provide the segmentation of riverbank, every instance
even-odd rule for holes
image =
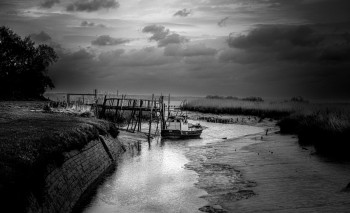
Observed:
[[[0,150],[0,199],[5,209],[11,209],[12,212],[24,212],[26,208],[34,200],[40,207],[40,203],[46,199],[45,194],[48,186],[47,181],[52,180],[54,184],[58,184],[58,189],[54,192],[50,190],[49,194],[55,193],[62,188],[69,190],[61,193],[66,194],[75,189],[73,185],[66,185],[68,180],[75,184],[79,184],[79,191],[73,195],[76,201],[79,197],[90,184],[115,161],[115,157],[122,150],[119,142],[113,142],[118,134],[118,130],[111,123],[93,118],[88,118],[60,113],[53,113],[42,109],[48,102],[28,102],[18,101],[16,102],[0,102],[0,139],[1,143]],[[74,203],[70,202],[64,208],[59,206],[63,203],[58,203],[57,206],[49,206],[53,209],[68,209],[73,207]],[[77,162],[82,164],[82,170],[76,169],[71,170]],[[93,169],[91,175],[83,175],[89,167]],[[96,152],[100,152],[101,157],[94,158]],[[59,168],[56,176],[50,177]],[[51,202],[55,202],[55,198],[51,198]],[[75,178],[75,172],[80,172]],[[92,165],[99,162],[101,165]],[[78,183],[73,181],[78,179]],[[87,166],[85,170],[83,166]],[[49,211],[49,207],[45,210]]]
[[[203,113],[213,113],[217,116],[222,114],[237,115],[242,115],[252,117],[258,117],[258,119],[270,118],[279,121],[277,124],[283,133],[297,135],[301,145],[313,145],[319,154],[330,156],[339,159],[350,159],[349,153],[350,149],[350,143],[346,142],[350,140],[350,105],[347,103],[315,103],[287,101],[279,102],[256,102],[237,100],[215,99],[200,99],[191,101],[184,106],[184,110],[197,111]],[[219,119],[221,122],[238,123],[240,120],[231,120]]]
[[[197,187],[206,190],[208,195],[202,196],[210,203],[200,209],[204,212],[320,212],[347,212],[350,207],[350,194],[346,188],[350,181],[350,170],[347,162],[332,161],[316,155],[313,146],[299,146],[297,137],[290,135],[280,135],[278,127],[274,127],[270,122],[263,122],[262,126],[270,129],[269,133],[264,132],[235,139],[230,139],[191,148],[186,155],[191,161],[186,168],[196,171],[199,175]]]

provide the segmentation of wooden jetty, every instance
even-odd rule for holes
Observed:
[[[125,124],[124,129],[131,132],[141,132],[141,123],[148,123],[148,131],[146,133],[150,139],[152,136],[152,124],[156,122],[156,128],[153,135],[159,134],[162,129],[165,129],[166,119],[170,116],[171,112],[179,111],[180,107],[170,105],[170,96],[165,96],[161,95],[157,97],[153,94],[151,99],[144,99],[130,98],[125,95],[111,95],[113,96],[98,94],[96,88],[93,93],[67,93],[67,104],[69,105],[75,102],[71,101],[71,96],[78,96],[81,101],[82,97],[82,105],[91,105],[95,110],[96,117],[114,122],[118,125],[121,123]],[[88,104],[84,102],[84,96],[93,97],[93,101]]]
[[[116,123],[121,123],[121,119],[127,118],[126,123],[126,130],[132,132],[136,131],[141,132],[141,125],[143,121],[148,124],[148,137],[150,138],[152,134],[152,123],[156,123],[155,135],[160,133],[158,132],[165,128],[166,122],[166,118],[170,116],[170,111],[178,110],[179,108],[174,106],[170,106],[170,94],[168,97],[168,105],[165,104],[165,96],[161,95],[157,98],[153,94],[151,99],[140,99],[126,98],[126,94],[118,97],[109,97],[105,96],[102,104],[97,104],[97,114],[99,118],[106,119],[112,121]]]

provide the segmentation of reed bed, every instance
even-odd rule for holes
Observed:
[[[286,101],[280,102],[258,102],[224,99],[200,99],[188,102],[184,109],[192,111],[197,111],[205,113],[225,114],[240,115],[257,116],[261,118],[271,118],[279,120],[277,124],[280,128],[282,133],[293,134],[297,134],[301,145],[314,145],[316,149],[319,153],[345,158],[350,158],[349,152],[350,150],[350,125],[350,104],[346,103],[313,103]]]
[[[278,119],[284,116],[287,116],[295,112],[302,111],[308,112],[307,111],[305,106],[310,104],[303,103],[291,102],[258,102],[238,100],[224,99],[199,99],[188,102],[184,107],[184,109],[192,111],[197,111],[205,113],[228,114],[233,114],[254,116],[258,116],[262,118],[266,118],[265,117]]]

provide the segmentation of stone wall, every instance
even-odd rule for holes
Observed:
[[[48,173],[45,179],[45,187],[42,200],[38,199],[32,194],[29,198],[30,205],[27,212],[62,212],[66,213],[71,211],[85,191],[103,174],[112,166],[114,165],[117,158],[123,150],[123,148],[119,140],[109,137],[100,136],[99,140],[90,141],[82,150],[74,150],[64,154],[64,163],[59,167],[50,166],[48,169]]]

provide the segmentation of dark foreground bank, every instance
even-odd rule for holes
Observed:
[[[46,113],[42,111],[43,107],[47,102],[0,102],[0,198],[2,209],[7,209],[11,212],[22,212],[27,211],[28,204],[33,202],[34,199],[38,209],[45,200],[44,189],[48,187],[46,178],[57,169],[61,168],[66,169],[60,173],[66,172],[69,176],[55,177],[52,179],[63,178],[62,185],[57,186],[56,194],[61,186],[67,183],[67,177],[73,180],[79,180],[79,177],[71,178],[71,173],[63,166],[68,160],[76,158],[75,162],[82,161],[86,161],[93,156],[95,151],[108,150],[104,146],[108,148],[109,144],[116,144],[112,140],[117,137],[118,131],[112,123],[92,118],[86,118],[58,113]],[[79,156],[84,151],[91,152],[91,156]],[[106,153],[106,159],[113,161],[107,156],[115,153]],[[106,168],[96,168],[100,172]],[[53,210],[61,207],[52,206]],[[88,183],[78,183],[82,186]],[[95,176],[100,175],[96,172]],[[108,167],[109,163],[104,166]],[[70,204],[70,208],[74,204]],[[85,186],[80,189],[81,191]]]

